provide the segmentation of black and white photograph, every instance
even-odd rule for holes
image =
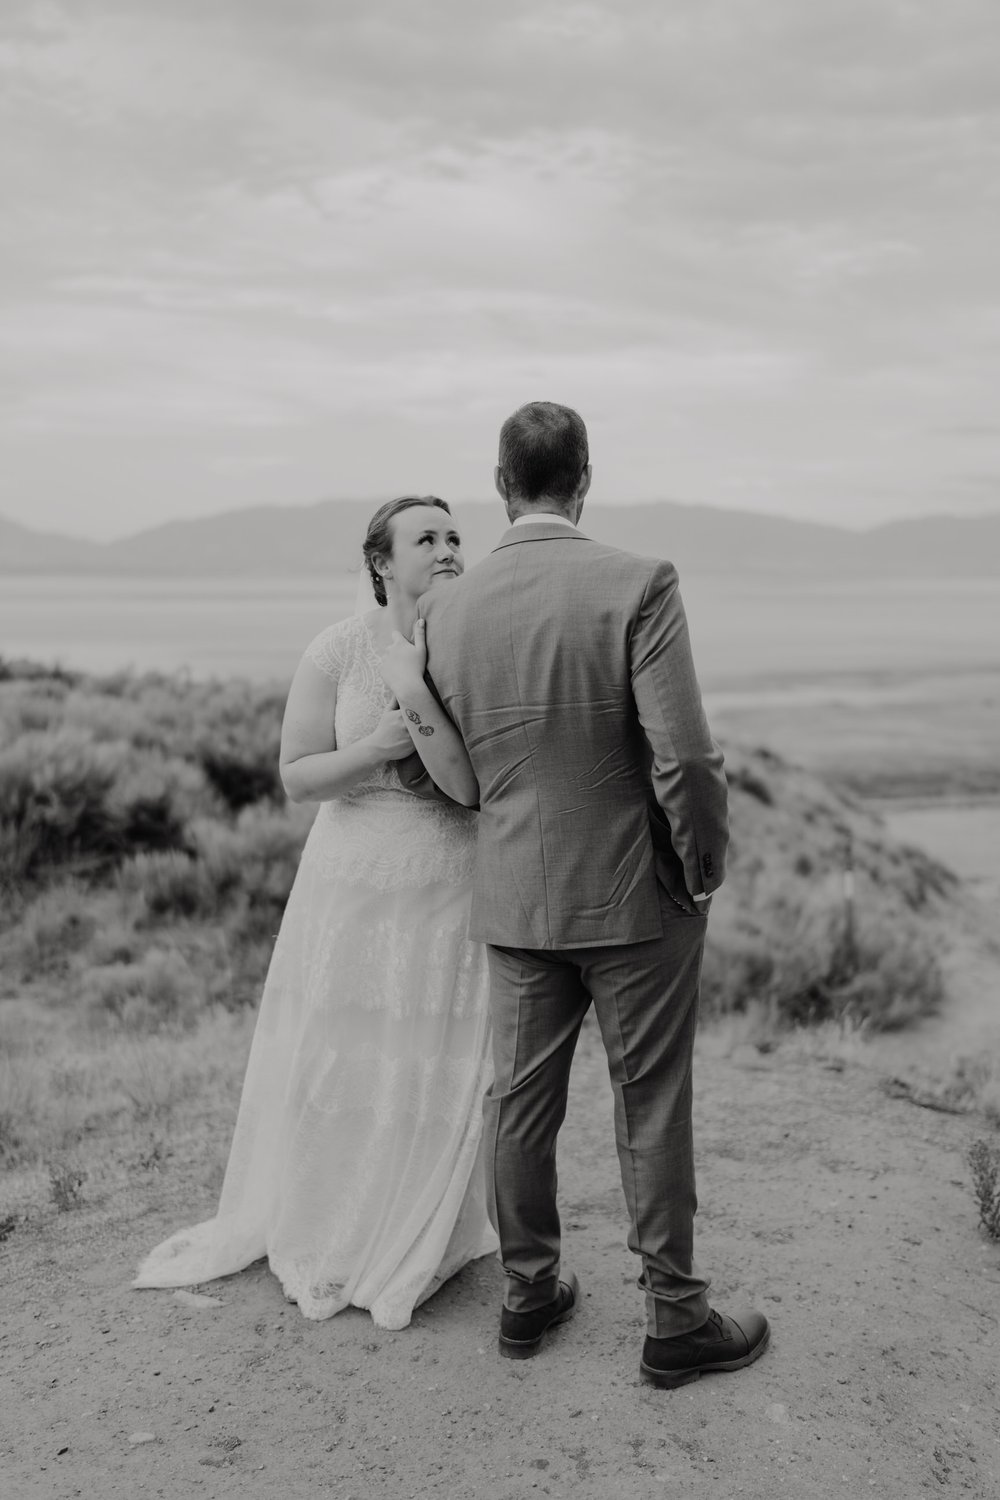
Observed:
[[[1000,1495],[1000,14],[989,0],[542,0],[481,7],[451,0],[3,0],[0,18],[0,1487],[3,1500],[774,1500]]]

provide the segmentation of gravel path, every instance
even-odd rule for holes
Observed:
[[[366,1500],[437,1496],[453,1500],[523,1500],[527,1497],[771,1497],[997,1495],[1000,1491],[999,1417],[1000,1249],[979,1231],[964,1156],[977,1124],[887,1096],[869,1062],[727,1048],[717,1035],[700,1043],[696,1077],[700,1260],[722,1310],[749,1298],[773,1320],[773,1346],[755,1366],[667,1393],[639,1384],[642,1302],[630,1257],[611,1128],[611,1098],[598,1038],[587,1029],[581,1042],[560,1159],[566,1259],[582,1278],[582,1307],[530,1363],[502,1362],[495,1351],[500,1271],[490,1259],[468,1267],[399,1333],[384,1333],[353,1310],[323,1325],[304,1321],[263,1266],[204,1289],[219,1302],[192,1308],[168,1292],[130,1292],[131,1267],[146,1247],[179,1222],[211,1211],[218,1180],[218,1145],[205,1148],[219,1122],[191,1117],[162,1168],[123,1175],[100,1203],[26,1225],[7,1241],[0,1365],[0,1492],[5,1500],[133,1500],[136,1496]]]

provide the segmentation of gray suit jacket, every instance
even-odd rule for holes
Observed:
[[[662,929],[658,884],[689,911],[692,893],[713,891],[723,880],[728,837],[726,784],[721,753],[713,741],[702,709],[676,571],[670,563],[633,556],[552,522],[509,529],[489,557],[455,583],[424,595],[429,679],[465,741],[480,787],[479,836],[470,928],[471,938],[502,946],[552,949],[637,942],[658,936]],[[419,791],[419,772],[402,762],[403,779]]]

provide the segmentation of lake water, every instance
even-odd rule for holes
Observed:
[[[912,759],[920,748],[936,752],[944,763],[1000,763],[1000,580],[812,582],[797,586],[771,579],[690,575],[682,582],[698,667],[712,723],[749,734],[829,774],[848,753]],[[0,654],[102,672],[128,667],[288,681],[306,643],[325,625],[353,612],[357,580],[343,574],[328,581],[316,576],[288,580],[0,578]],[[885,813],[893,836],[926,848],[970,880],[988,902],[1000,896],[1000,803],[993,800],[967,805],[901,806]]]
[[[682,583],[700,677],[705,690],[728,695],[760,690],[828,693],[825,680],[839,674],[871,682],[873,677],[1000,668],[1000,580],[807,582],[796,586],[776,579],[689,575]],[[288,680],[306,643],[325,625],[354,611],[355,578],[341,575],[328,581],[318,576],[270,581],[243,579],[0,578],[0,653],[94,671],[110,671],[125,667],[188,671],[197,676],[234,675]]]
[[[921,848],[948,866],[965,880],[972,891],[995,912],[1000,908],[1000,801],[991,799],[968,803],[937,802],[906,807],[887,806],[880,809],[890,833],[895,840]]]

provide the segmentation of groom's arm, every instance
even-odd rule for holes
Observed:
[[[397,772],[404,787],[413,794],[428,800],[457,805],[441,788],[436,785],[417,754],[414,754],[396,763]],[[425,638],[429,659],[434,628],[431,622],[438,602],[434,597],[435,590],[431,590],[423,595],[418,602],[418,613],[425,623]],[[424,682],[444,715],[453,726],[454,721],[448,711],[428,667],[424,675]],[[456,733],[460,735],[460,730],[455,726]]]
[[[451,798],[434,783],[416,751],[409,756],[395,763],[400,782],[406,790],[423,799],[457,806],[461,805]]]
[[[451,797],[435,784],[418,754],[415,752],[405,758],[394,763],[401,783],[407,791],[426,800],[452,805],[478,808],[478,803],[462,803]]]
[[[685,882],[692,897],[711,894],[723,882],[729,838],[726,783],[722,753],[713,740],[704,713],[692,657],[686,617],[679,590],[677,573],[671,563],[657,562],[649,579],[632,630],[630,649],[633,697],[652,755],[651,777],[654,796],[669,823],[670,841],[683,866]]]

